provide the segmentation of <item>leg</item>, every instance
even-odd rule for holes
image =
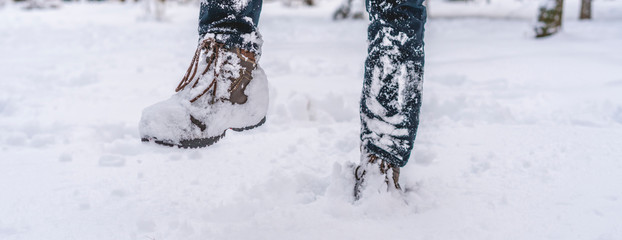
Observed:
[[[186,148],[193,148],[209,146],[225,136],[226,130],[243,131],[258,127],[264,123],[268,105],[268,93],[267,80],[263,71],[258,64],[262,41],[256,27],[261,9],[262,0],[207,0],[202,2],[199,23],[200,40],[189,67],[171,98],[146,108],[143,112],[139,127],[142,141]]]
[[[405,166],[412,150],[418,126],[422,87],[424,58],[423,41],[424,24],[426,20],[426,12],[421,0],[367,0],[367,6],[371,22],[368,29],[369,48],[365,68],[365,77],[360,106],[361,128],[361,164],[355,170],[356,183],[354,189],[354,195],[356,199],[360,198],[361,191],[365,184],[366,172],[378,168],[388,186],[400,189],[399,180],[399,168]],[[391,172],[393,177],[388,178]]]
[[[426,18],[426,11],[422,0],[367,0],[367,6],[371,21],[368,31],[369,46],[365,69],[365,77],[360,108],[361,124],[361,136],[363,155],[372,154],[384,160],[394,167],[403,167],[408,161],[413,145],[418,127],[423,77],[424,55],[423,41],[424,25]]]

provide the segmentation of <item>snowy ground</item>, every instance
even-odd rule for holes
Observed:
[[[402,171],[402,185],[411,190],[404,194],[368,192],[362,200],[353,203],[351,178],[345,164],[358,162],[358,101],[366,49],[366,22],[360,21],[330,22],[334,2],[317,8],[290,10],[273,3],[265,5],[260,25],[265,42],[261,63],[270,79],[271,103],[267,124],[259,129],[243,133],[227,132],[227,137],[208,149],[183,150],[140,143],[136,126],[143,108],[172,94],[195,50],[198,9],[194,6],[170,6],[166,23],[141,20],[141,5],[112,3],[64,5],[60,10],[26,12],[14,4],[0,10],[0,240],[30,239],[158,239],[475,239],[622,239],[622,24],[620,7],[597,10],[594,21],[580,22],[568,17],[563,34],[542,40],[532,40],[529,20],[433,19],[426,25],[427,60],[421,125],[412,160]]]

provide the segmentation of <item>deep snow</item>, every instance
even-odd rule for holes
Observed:
[[[266,126],[244,133],[229,132],[223,140],[207,149],[185,150],[140,143],[137,127],[142,108],[170,96],[191,60],[197,42],[197,6],[169,5],[165,22],[146,21],[141,5],[113,3],[66,4],[58,10],[27,12],[14,3],[0,10],[0,239],[440,239],[622,239],[622,27],[620,2],[595,1],[595,20],[578,22],[569,13],[562,34],[543,40],[533,40],[529,19],[430,19],[426,27],[426,70],[421,124],[413,156],[402,172],[402,185],[410,190],[405,195],[370,192],[359,202],[353,202],[351,177],[346,166],[358,161],[358,104],[366,52],[366,21],[331,22],[330,15],[337,3],[328,2],[317,8],[284,9],[280,4],[266,3],[259,25],[265,41],[261,62],[270,82],[271,101]],[[601,3],[610,5],[606,10],[598,9]]]

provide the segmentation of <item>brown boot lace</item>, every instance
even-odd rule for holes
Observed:
[[[181,91],[193,81],[194,81],[198,70],[199,58],[201,51],[211,52],[211,55],[206,59],[207,65],[203,72],[201,73],[199,78],[193,83],[192,88],[195,88],[199,82],[200,77],[206,74],[214,63],[214,76],[211,83],[198,95],[191,99],[190,102],[194,102],[207,93],[213,87],[211,100],[208,102],[211,104],[215,103],[216,97],[217,80],[223,65],[227,63],[227,59],[221,60],[219,56],[222,50],[235,53],[240,60],[241,69],[240,70],[240,77],[232,80],[231,86],[228,90],[231,94],[230,99],[222,99],[225,100],[229,100],[233,103],[242,104],[246,102],[247,96],[243,94],[246,87],[252,78],[252,70],[256,68],[255,55],[251,52],[236,48],[228,49],[224,44],[216,42],[214,39],[209,38],[202,41],[199,45],[188,68],[186,73],[175,90],[177,92]]]
[[[385,183],[389,186],[388,172],[389,168],[393,170],[392,181],[393,179],[394,186],[396,189],[401,190],[401,186],[399,184],[400,167],[394,167],[392,166],[384,160],[380,160],[379,168],[381,173],[385,176]],[[358,166],[355,170],[355,177],[357,181],[359,181],[363,180],[365,173],[366,175],[366,170],[364,169],[360,170],[361,166]],[[371,154],[369,155],[368,156],[368,163],[371,164],[375,164],[380,158],[375,155]]]

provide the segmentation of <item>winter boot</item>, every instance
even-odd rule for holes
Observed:
[[[207,34],[199,44],[188,70],[176,89],[176,93],[169,99],[158,103],[144,109],[139,126],[142,141],[151,142],[169,146],[176,146],[184,148],[195,148],[208,146],[216,142],[225,135],[227,129],[238,131],[248,130],[262,125],[265,121],[268,103],[268,89],[266,76],[257,63],[259,55],[243,49],[230,47],[216,41],[214,35]]]
[[[361,164],[355,168],[354,174],[356,180],[354,188],[354,196],[356,200],[360,199],[361,194],[366,184],[366,178],[377,176],[379,174],[384,177],[384,181],[387,185],[387,192],[392,188],[399,190],[401,190],[399,183],[400,168],[393,166],[389,163],[375,155],[371,154],[366,155],[366,159],[362,159]],[[389,178],[389,172],[392,172],[392,176],[393,177]],[[374,168],[378,168],[379,172],[378,173]]]

